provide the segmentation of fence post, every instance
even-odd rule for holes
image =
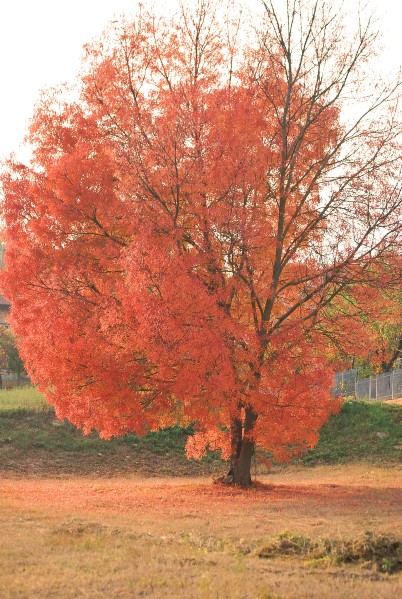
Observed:
[[[394,399],[394,370],[392,370],[390,376],[390,381],[391,395],[391,399]]]

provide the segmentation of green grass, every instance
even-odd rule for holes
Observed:
[[[0,416],[0,445],[5,443],[10,444],[17,449],[43,448],[50,452],[58,451],[71,452],[113,453],[120,448],[126,447],[131,449],[140,451],[146,449],[156,454],[172,454],[183,453],[188,431],[175,427],[155,433],[150,433],[144,437],[139,437],[131,433],[119,438],[115,438],[110,441],[101,440],[96,432],[85,437],[76,427],[69,423],[57,421],[51,411],[19,409],[15,410],[3,411]]]
[[[118,455],[127,450],[138,453],[144,450],[160,456],[183,457],[186,440],[190,430],[174,427],[140,437],[134,434],[130,434],[107,441],[100,439],[96,432],[86,437],[75,427],[69,423],[57,421],[51,408],[36,389],[27,387],[0,391],[0,447],[21,450],[43,449],[54,454],[58,452],[70,452],[71,454]],[[402,451],[396,447],[402,445],[402,407],[378,402],[368,402],[346,401],[340,413],[332,417],[322,429],[318,445],[298,461],[306,465],[360,461],[382,463],[397,462],[401,459]],[[215,462],[218,456],[212,453],[207,456],[206,461]]]
[[[151,432],[141,437],[131,433],[119,438],[114,438],[110,441],[100,439],[96,432],[86,436],[68,421],[61,422],[55,417],[53,408],[46,403],[41,395],[34,388],[12,390],[0,390],[0,471],[24,474],[54,475],[77,474],[82,475],[95,474],[111,476],[127,473],[135,473],[156,476],[189,476],[214,473],[222,468],[222,461],[216,453],[211,452],[200,462],[188,461],[185,456],[185,445],[190,429],[174,427],[156,432]]]
[[[319,443],[301,459],[305,464],[330,463],[341,463],[362,460],[380,462],[401,460],[402,451],[396,447],[402,445],[402,407],[381,402],[360,402],[351,400],[345,402],[340,413],[331,417],[321,430]]]
[[[43,396],[35,387],[29,386],[25,386],[23,387],[16,387],[9,389],[0,389],[0,414],[2,411],[19,410],[38,410],[45,409],[49,410],[50,406],[46,402]]]
[[[18,388],[0,390],[0,442],[12,443],[17,449],[40,448],[45,448],[50,451],[58,450],[75,452],[84,451],[102,452],[111,451],[120,446],[129,446],[136,449],[151,449],[155,453],[183,452],[188,432],[178,427],[174,427],[154,433],[150,432],[146,437],[139,437],[134,434],[128,434],[123,437],[107,441],[100,439],[97,433],[85,436],[73,425],[66,421],[62,422],[57,420],[54,415],[53,408],[47,403],[42,395],[33,387]]]

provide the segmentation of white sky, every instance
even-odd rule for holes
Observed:
[[[40,90],[59,83],[72,80],[79,67],[83,44],[89,41],[103,30],[107,22],[124,12],[127,16],[136,9],[137,0],[0,0],[0,159],[12,151],[23,156],[19,149]],[[402,2],[398,0],[370,0],[383,18],[380,28],[382,32],[384,49],[383,63],[385,70],[389,66],[398,68],[402,63]],[[166,8],[177,6],[179,0],[154,0],[154,5]],[[345,11],[354,8],[358,0],[344,0]],[[254,3],[258,0],[247,0]]]

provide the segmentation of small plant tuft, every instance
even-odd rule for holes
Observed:
[[[315,542],[304,536],[284,531],[270,540],[269,544],[263,547],[257,555],[261,558],[270,558],[295,555],[302,555],[310,559],[310,563],[358,564],[366,564],[376,567],[378,571],[391,574],[402,570],[402,540],[390,534],[383,534],[377,535],[369,531],[362,536],[352,540],[338,539],[325,539]]]

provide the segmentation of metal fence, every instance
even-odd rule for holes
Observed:
[[[379,400],[396,399],[402,397],[402,368],[393,370],[391,372],[383,373],[364,379],[359,380],[357,370],[351,370],[336,374],[335,386],[331,392],[335,395],[355,395],[356,399],[363,400]]]
[[[354,395],[356,388],[356,384],[358,377],[358,371],[355,369],[350,369],[350,370],[336,374],[335,384],[332,390],[332,395]]]

